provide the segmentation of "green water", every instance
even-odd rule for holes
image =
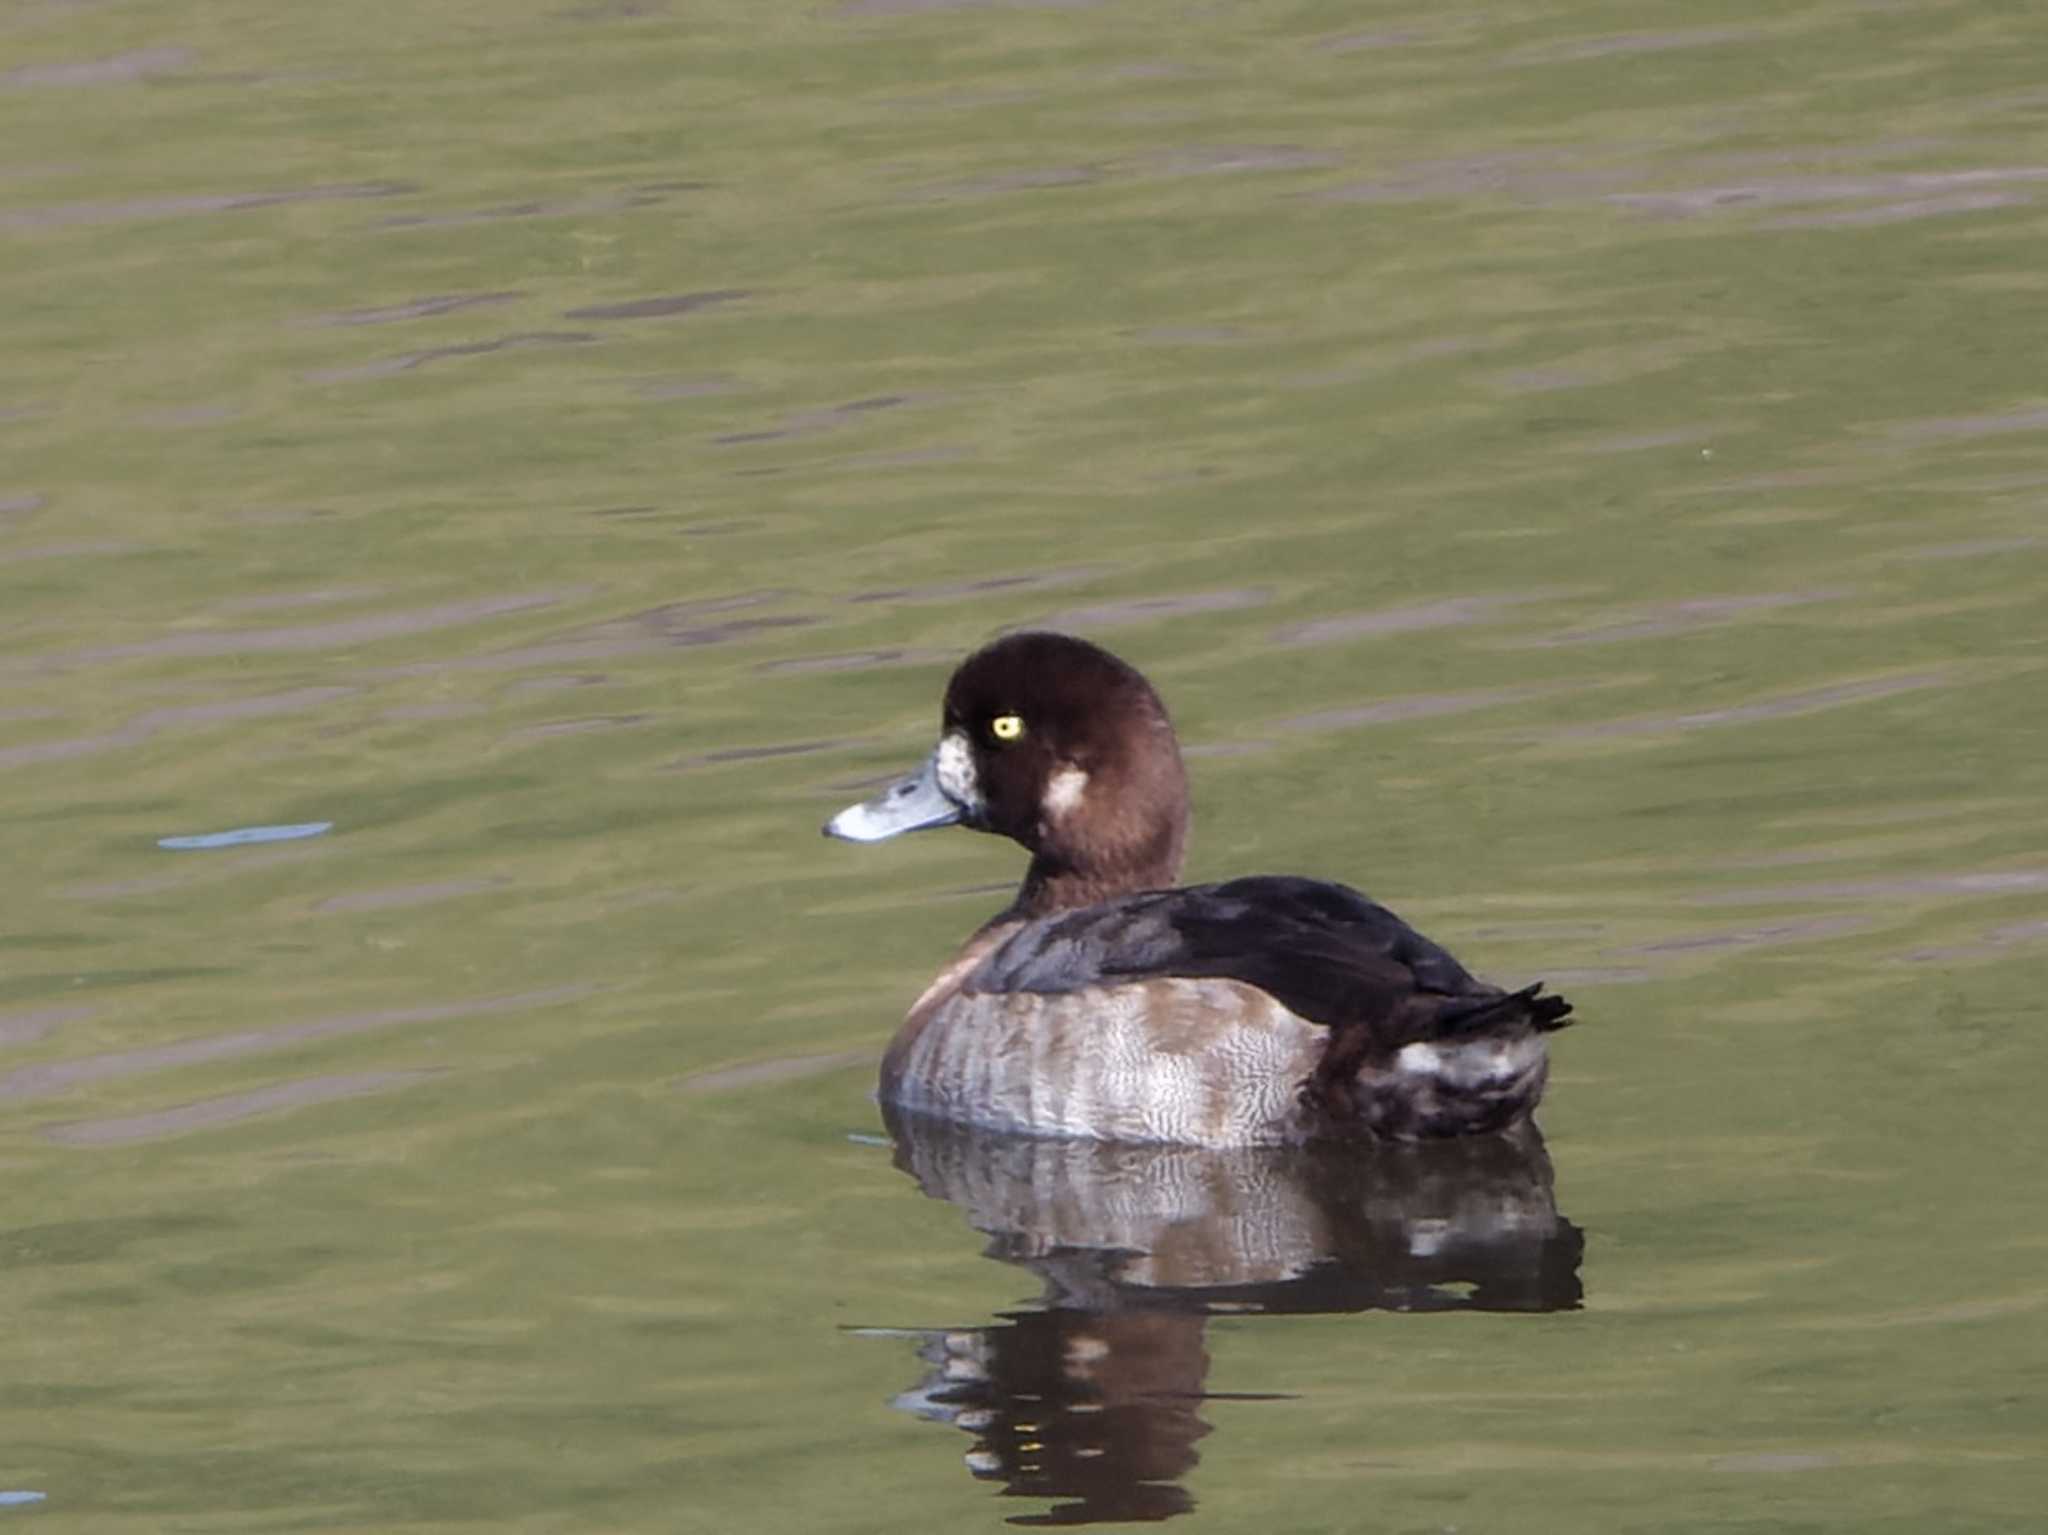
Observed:
[[[1186,1527],[1288,1531],[2017,1530],[2048,1505],[2042,983],[2048,972],[2048,277],[2048,29],[2024,6],[1058,4],[173,5],[22,0],[0,16],[0,818],[11,875],[0,898],[0,1489],[47,1494],[0,1520],[77,1531],[987,1529],[1046,1510],[968,1476],[961,1433],[890,1406],[926,1369],[901,1329],[987,1327],[1041,1291],[879,1146],[871,1064],[909,997],[1018,870],[1014,848],[961,833],[860,850],[820,841],[821,818],[926,748],[949,659],[1006,625],[1056,624],[1110,644],[1155,676],[1191,747],[1199,821],[1189,875],[1301,871],[1363,885],[1499,980],[1544,976],[1577,1000],[1544,1113],[1560,1211],[1584,1233],[1582,1310],[1217,1317]],[[331,832],[292,843],[169,852],[159,838],[327,821]]]

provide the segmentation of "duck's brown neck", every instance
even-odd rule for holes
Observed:
[[[1056,852],[1042,849],[1035,854],[1013,902],[1004,915],[1005,919],[1033,919],[1093,905],[1139,891],[1169,888],[1178,881],[1185,835],[1175,834],[1149,855],[1110,863],[1069,861]]]

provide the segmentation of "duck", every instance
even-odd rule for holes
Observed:
[[[1015,840],[1031,856],[1012,901],[973,932],[912,1005],[881,1060],[878,1098],[889,1111],[1024,1135],[1228,1147],[1356,1138],[1407,1142],[1512,1132],[1528,1124],[1548,1079],[1548,1036],[1569,1022],[1573,1006],[1537,983],[1510,990],[1483,981],[1387,908],[1347,885],[1300,876],[1262,875],[1180,886],[1191,817],[1187,775],[1175,730],[1160,694],[1137,669],[1089,640],[1026,630],[1001,636],[960,661],[943,692],[938,741],[917,769],[826,822],[826,836],[862,844],[955,825]]]

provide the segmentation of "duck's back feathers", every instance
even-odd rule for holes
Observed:
[[[1358,1034],[1359,1056],[1397,1051],[1403,1046],[1526,1021],[1541,1029],[1559,1027],[1570,1005],[1531,989],[1513,995],[1477,980],[1448,953],[1386,908],[1344,885],[1296,877],[1269,876],[1131,895],[1028,923],[994,950],[964,982],[967,991],[1060,993],[1157,977],[1226,978],[1256,986],[1296,1014],[1342,1035]]]

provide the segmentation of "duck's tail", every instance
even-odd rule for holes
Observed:
[[[1438,1037],[1453,1038],[1470,1035],[1515,1022],[1524,1022],[1539,1033],[1551,1032],[1567,1026],[1573,1012],[1573,1005],[1563,996],[1543,993],[1543,983],[1537,982],[1513,992],[1482,999],[1464,1007],[1444,1011],[1437,1019]]]

